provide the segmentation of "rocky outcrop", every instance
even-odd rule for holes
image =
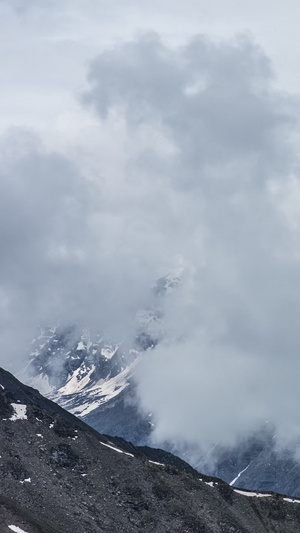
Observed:
[[[19,531],[30,533],[122,533],[137,532],[246,533],[264,533],[268,532],[293,533],[300,530],[300,503],[273,493],[240,493],[221,480],[201,475],[183,462],[162,451],[137,448],[121,439],[115,439],[99,434],[52,402],[44,398],[35,390],[23,385],[7,372],[0,370],[0,532]]]

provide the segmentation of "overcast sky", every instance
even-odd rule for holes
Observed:
[[[122,339],[131,329],[136,311],[148,304],[152,281],[180,267],[183,283],[164,303],[164,326],[168,340],[143,358],[137,373],[142,407],[153,412],[157,423],[156,438],[209,444],[218,440],[230,442],[268,420],[277,424],[279,436],[293,438],[298,435],[300,316],[299,106],[300,84],[298,33],[299,2],[216,0],[155,1],[43,0],[0,0],[0,47],[1,67],[0,132],[0,310],[1,364],[16,370],[38,323],[75,321]]]

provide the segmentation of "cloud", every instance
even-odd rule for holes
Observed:
[[[90,65],[78,123],[71,123],[77,132],[61,149],[47,149],[39,136],[15,128],[1,139],[0,238],[2,253],[1,274],[2,344],[7,354],[20,354],[37,321],[76,321],[119,337],[132,333],[135,312],[151,303],[150,288],[155,279],[178,267],[183,268],[182,285],[162,302],[166,340],[141,359],[137,378],[142,408],[153,412],[156,422],[155,439],[207,444],[220,440],[230,442],[268,418],[277,424],[280,432],[294,436],[297,431],[297,415],[293,406],[298,404],[297,374],[299,337],[297,319],[299,312],[299,221],[299,161],[296,147],[298,99],[274,90],[271,62],[257,45],[243,36],[217,44],[204,36],[196,36],[183,45],[170,47],[154,32],[106,49]]]
[[[89,75],[89,88],[84,96],[84,103],[96,111],[103,122],[111,120],[114,113],[125,118],[129,135],[134,137],[148,128],[157,132],[162,147],[169,146],[169,152],[160,155],[151,143],[130,162],[130,171],[136,176],[137,169],[159,187],[160,192],[151,204],[157,218],[148,229],[151,233],[164,236],[163,254],[157,257],[158,263],[165,255],[180,258],[187,269],[182,285],[164,304],[165,328],[170,339],[143,357],[138,370],[139,391],[142,407],[153,412],[157,422],[155,434],[156,441],[184,439],[208,445],[219,440],[231,443],[241,434],[246,434],[268,419],[277,424],[279,434],[294,437],[298,430],[293,406],[299,401],[295,377],[298,373],[299,257],[297,249],[299,234],[299,218],[292,206],[292,189],[297,198],[299,194],[299,162],[295,145],[297,99],[274,90],[271,64],[261,49],[243,36],[231,41],[216,44],[199,35],[182,47],[170,48],[154,33],[149,35],[103,53],[91,64]],[[143,220],[148,215],[144,204]]]
[[[116,201],[107,194],[102,198],[98,184],[90,183],[78,170],[73,162],[65,156],[45,149],[40,139],[30,132],[13,129],[0,141],[1,152],[0,209],[1,229],[0,233],[1,259],[0,271],[2,364],[9,364],[15,371],[26,352],[26,348],[38,324],[78,322],[80,326],[90,326],[93,331],[104,332],[119,340],[132,331],[135,313],[144,304],[145,294],[149,295],[152,277],[147,267],[142,266],[143,257],[135,252],[135,228],[124,227],[126,213],[115,210],[118,202],[125,204],[121,197]]]

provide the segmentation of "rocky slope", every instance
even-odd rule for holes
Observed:
[[[239,491],[218,479],[205,477],[165,452],[136,448],[123,440],[111,438],[100,434],[32,389],[21,384],[10,374],[0,368],[0,533],[13,531],[31,533],[110,533],[148,532],[239,533],[291,533],[300,530],[300,501],[270,493],[255,493]]]

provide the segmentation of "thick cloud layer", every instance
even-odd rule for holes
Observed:
[[[138,39],[107,49],[91,63],[85,91],[81,98],[80,124],[73,124],[78,134],[55,151],[45,148],[41,139],[28,131],[12,130],[1,139],[0,230],[2,257],[0,266],[3,361],[19,356],[38,322],[74,321],[103,329],[117,338],[130,334],[136,310],[149,304],[152,281],[179,266],[183,271],[181,286],[163,301],[165,342],[144,356],[137,371],[141,408],[152,411],[157,424],[156,440],[185,440],[206,445],[217,440],[230,441],[268,419],[277,424],[279,434],[292,438],[298,433],[297,410],[299,395],[297,386],[299,333],[298,323],[300,287],[298,242],[299,238],[299,160],[297,152],[297,100],[274,90],[271,64],[260,48],[244,37],[216,44],[201,35],[178,47],[168,47],[154,32]]]
[[[121,212],[125,199],[117,195],[116,199],[99,186],[80,175],[74,164],[64,156],[46,151],[36,137],[28,132],[14,130],[1,140],[0,224],[1,262],[0,266],[1,292],[1,331],[2,361],[16,370],[38,324],[78,322],[82,326],[90,326],[94,331],[105,332],[118,340],[131,333],[136,310],[145,305],[153,277],[141,254],[135,254],[138,236],[129,226],[131,215]]]
[[[145,409],[153,411],[157,423],[156,440],[181,440],[208,443],[220,441],[231,443],[239,435],[251,430],[267,420],[275,421],[280,435],[293,437],[298,434],[297,415],[298,392],[297,388],[299,333],[299,256],[298,251],[299,219],[294,206],[299,194],[298,170],[299,162],[293,142],[297,127],[295,120],[297,101],[273,91],[270,64],[260,49],[244,38],[218,46],[199,36],[185,46],[175,50],[165,47],[156,35],[148,35],[137,42],[132,42],[103,54],[92,64],[89,76],[91,86],[83,101],[95,109],[103,121],[110,120],[114,113],[124,117],[130,135],[155,130],[160,138],[160,153],[150,144],[138,153],[128,170],[133,181],[138,169],[147,186],[152,182],[150,223],[144,229],[165,243],[156,258],[158,263],[165,256],[177,258],[186,267],[182,285],[165,303],[165,328],[170,340],[147,354],[140,365],[138,379],[141,402]],[[144,204],[142,219],[146,219],[148,211]]]

